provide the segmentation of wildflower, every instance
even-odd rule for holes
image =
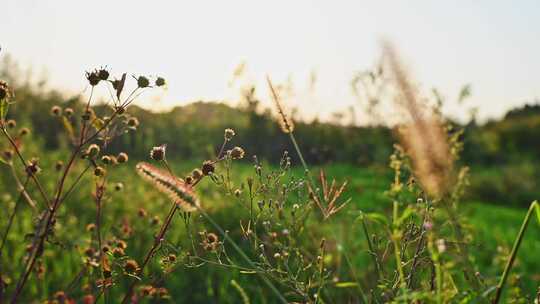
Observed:
[[[86,77],[88,81],[91,86],[96,86],[100,81],[101,80],[97,72],[95,71],[91,71],[93,72],[86,72]]]
[[[90,232],[94,231],[96,229],[96,225],[93,223],[91,223],[86,226],[86,230]]]
[[[26,128],[22,128],[19,132],[19,136],[22,137],[28,135],[30,133],[30,129]]]
[[[277,259],[281,258],[281,254],[279,253],[275,253],[274,256],[275,259]]]
[[[130,117],[127,121],[127,125],[132,128],[136,128],[139,124],[139,122],[137,118],[135,117]]]
[[[172,263],[175,262],[177,257],[175,257],[177,256],[173,254],[169,254],[168,257],[168,261]]]
[[[10,89],[7,83],[3,81],[0,80],[0,100],[3,100],[12,96],[11,95]]]
[[[186,184],[183,180],[174,176],[147,163],[139,163],[136,167],[138,173],[149,182],[153,183],[158,190],[166,194],[181,207],[185,211],[190,212],[195,210],[199,207],[200,203],[198,199],[190,186]]]
[[[160,161],[165,159],[166,151],[166,145],[161,145],[159,146],[153,147],[150,152],[150,158],[157,161]]]
[[[97,73],[98,78],[101,80],[108,80],[108,79],[110,75],[108,71],[104,68],[101,68]]]
[[[127,247],[127,243],[125,241],[121,240],[117,240],[116,243],[116,247],[119,248],[126,249]]]
[[[58,105],[57,107],[56,105],[51,108],[51,115],[55,116],[57,117],[61,115],[62,111],[62,110]]]
[[[135,260],[131,259],[130,259],[128,260],[127,260],[124,266],[124,271],[127,273],[133,274],[139,270],[139,266],[137,262]]]
[[[106,171],[105,170],[103,167],[99,166],[97,166],[94,170],[94,174],[96,177],[100,177],[104,175]]]
[[[227,128],[224,132],[224,136],[225,140],[230,141],[235,135],[235,131],[233,129]]]
[[[242,148],[237,146],[232,149],[230,154],[233,160],[234,159],[242,159],[244,156],[245,152]]]
[[[240,189],[236,189],[234,193],[234,194],[236,197],[240,197],[241,193],[241,190]]]
[[[208,160],[204,162],[203,163],[202,168],[202,172],[205,176],[213,174],[215,170],[215,166],[213,162]]]
[[[7,121],[7,126],[10,130],[11,129],[15,128],[16,124],[16,121],[12,119],[11,119]]]
[[[191,175],[189,175],[185,177],[185,180],[186,184],[190,185],[192,184],[194,179],[193,178]]]
[[[136,78],[138,87],[140,88],[144,88],[148,87],[150,83],[148,78],[144,76],[138,76],[140,77]]]
[[[162,77],[157,77],[157,79],[155,81],[155,85],[159,87],[164,86],[166,83],[165,79]]]
[[[38,173],[41,169],[38,165],[38,160],[37,158],[33,158],[33,159],[29,161],[29,163],[27,167],[27,173],[32,175]]]
[[[74,111],[73,109],[68,107],[69,108],[65,108],[64,110],[64,113],[66,117],[71,117],[73,115]]]
[[[124,163],[128,161],[128,155],[126,153],[122,152],[118,154],[117,159],[118,163]]]

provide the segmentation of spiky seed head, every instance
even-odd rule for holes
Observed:
[[[12,129],[16,127],[16,121],[12,119],[8,120],[6,124],[8,125],[6,126],[10,129]]]
[[[150,82],[148,78],[144,76],[139,76],[137,79],[137,84],[139,88],[145,88],[149,86],[150,84]]]
[[[96,86],[100,81],[101,80],[96,70],[91,72],[86,72],[86,77],[88,81],[91,86]]]
[[[166,83],[165,79],[162,77],[157,77],[155,81],[155,85],[158,87],[164,86]]]
[[[117,159],[118,163],[124,163],[128,161],[128,154],[127,154],[123,152],[122,152],[118,154]]]
[[[197,168],[193,169],[193,170],[191,174],[194,179],[197,180],[203,177],[203,173],[200,169]]]
[[[192,212],[199,208],[200,204],[198,197],[195,194],[191,186],[181,179],[151,165],[147,163],[139,163],[136,167],[138,173],[145,179],[153,184],[156,188],[158,190],[168,195],[171,199],[177,203],[180,208],[187,212]]]
[[[58,171],[62,170],[62,169],[64,166],[64,162],[60,160],[56,162],[55,166],[55,170]]]
[[[208,160],[204,162],[203,161],[202,170],[203,175],[207,176],[213,174],[215,170],[215,166],[214,162]]]
[[[19,135],[21,137],[28,135],[30,133],[30,129],[28,128],[22,128],[21,130],[20,128]]]
[[[108,80],[108,79],[110,75],[110,74],[105,68],[101,68],[97,73],[99,79],[102,80]]]
[[[235,135],[235,131],[233,129],[227,128],[224,132],[224,136],[225,140],[230,141]]]
[[[194,178],[190,175],[189,175],[185,177],[185,180],[186,184],[191,185],[193,182]]]
[[[238,147],[234,147],[231,151],[231,155],[232,159],[242,159],[244,156],[245,154],[245,150],[244,152],[243,148],[236,146]]]
[[[135,128],[139,126],[139,122],[137,118],[135,117],[130,117],[127,121],[127,125],[132,128]]]
[[[57,107],[56,105],[52,107],[50,112],[52,116],[59,117],[61,115],[62,111],[62,110],[58,105]]]
[[[94,174],[96,177],[100,177],[104,175],[106,171],[105,170],[103,167],[99,166],[97,166],[94,170]]]
[[[74,111],[72,108],[71,108],[68,107],[64,109],[64,115],[67,117],[71,117],[73,115]]]
[[[100,147],[96,144],[92,144],[87,148],[86,153],[87,156],[92,159],[96,157],[100,152]]]
[[[159,161],[164,160],[166,156],[166,145],[161,145],[159,146],[153,147],[150,152],[150,158],[154,160]]]

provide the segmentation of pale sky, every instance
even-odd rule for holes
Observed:
[[[152,98],[142,99],[139,104],[154,109],[162,109],[200,99],[236,99],[239,91],[228,86],[235,66],[246,61],[249,79],[263,86],[266,73],[278,82],[292,77],[297,95],[291,101],[307,118],[317,114],[327,118],[330,113],[357,103],[351,93],[350,82],[355,72],[371,67],[379,57],[381,38],[391,40],[401,52],[415,79],[427,88],[436,87],[448,97],[455,97],[463,84],[471,83],[473,94],[466,106],[479,106],[481,117],[499,116],[512,107],[540,97],[540,1],[464,1],[318,1],[300,0],[244,1],[236,0],[148,1],[2,0],[0,17],[0,44],[4,52],[9,53],[24,66],[31,66],[35,70],[45,69],[49,75],[51,87],[77,93],[85,90],[84,71],[107,64],[116,75],[124,72],[163,75],[170,85],[159,102]],[[317,85],[314,93],[307,90],[311,71],[317,72]],[[466,110],[454,106],[447,109],[450,114],[463,116]],[[268,101],[266,90],[261,90],[260,97]]]

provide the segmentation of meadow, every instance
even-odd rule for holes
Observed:
[[[0,303],[405,303],[524,303],[538,301],[540,278],[540,206],[531,200],[537,195],[536,142],[530,138],[538,132],[538,115],[529,108],[510,113],[509,119],[480,126],[473,120],[463,125],[444,119],[437,106],[424,104],[409,81],[393,49],[387,46],[385,71],[393,81],[393,92],[404,101],[397,104],[409,119],[396,126],[352,126],[315,122],[295,122],[280,97],[281,89],[267,80],[276,111],[260,110],[254,87],[245,91],[245,107],[236,110],[222,105],[201,104],[164,113],[151,113],[131,105],[142,93],[166,86],[165,78],[140,76],[114,78],[104,67],[86,73],[90,93],[72,99],[22,86],[15,90],[1,82],[2,165],[0,176],[2,242],[0,252]],[[111,101],[93,100],[94,88],[105,85],[111,93]]]

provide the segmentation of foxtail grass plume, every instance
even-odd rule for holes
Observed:
[[[168,195],[171,199],[177,203],[180,208],[187,212],[191,212],[200,207],[200,202],[190,186],[185,183],[182,179],[178,178],[163,170],[157,168],[145,162],[142,162],[137,164],[136,168],[139,175],[151,183],[160,191]]]
[[[383,47],[385,61],[397,91],[397,104],[410,116],[411,121],[400,126],[398,130],[399,139],[412,161],[414,173],[425,191],[434,198],[439,198],[447,192],[450,183],[453,161],[448,142],[448,137],[440,117],[425,104],[418,95],[417,88],[411,83],[403,66],[395,50],[391,44],[385,43]]]
[[[294,130],[294,123],[285,113],[279,97],[269,77],[267,77],[267,82],[269,87],[272,94],[272,96],[280,117],[279,122],[279,124],[281,128],[284,133],[292,133]]]

